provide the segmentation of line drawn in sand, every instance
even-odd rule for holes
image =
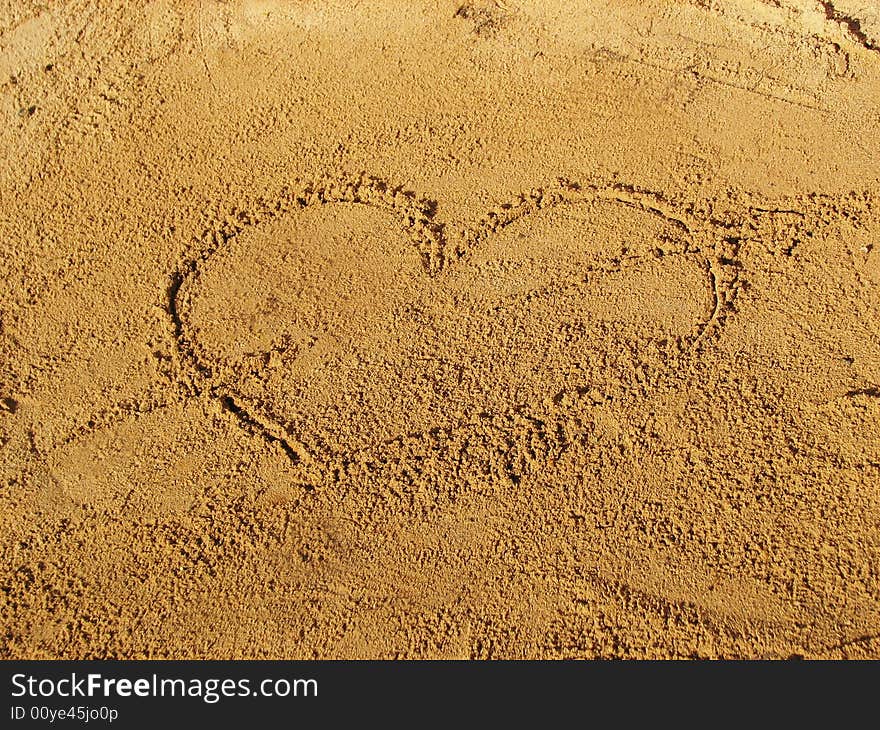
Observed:
[[[595,353],[620,345],[653,350],[656,371],[697,349],[721,325],[734,297],[736,273],[719,230],[655,196],[632,187],[589,185],[560,181],[556,188],[535,190],[491,211],[477,226],[453,232],[433,219],[433,205],[406,195],[374,177],[306,188],[258,226],[240,225],[214,239],[175,275],[168,297],[179,355],[193,394],[208,393],[248,428],[281,447],[294,462],[327,463],[329,454],[360,452],[395,439],[461,427],[474,420],[534,411],[537,404],[583,395],[593,390],[588,371],[600,362]],[[514,376],[492,375],[500,348]],[[600,368],[615,368],[606,358]]]
[[[562,432],[552,415],[565,404],[589,404],[591,398],[612,399],[631,379],[666,375],[721,328],[737,293],[737,241],[722,225],[631,185],[558,181],[556,186],[532,190],[494,208],[476,226],[453,229],[435,219],[435,205],[377,178],[364,176],[330,179],[285,192],[279,198],[222,218],[203,235],[170,278],[166,303],[175,345],[168,378],[176,383],[177,399],[211,398],[248,431],[281,448],[293,464],[309,467],[315,477],[338,467],[339,459],[405,438],[438,437],[480,422],[526,422],[543,432]],[[71,443],[125,414],[124,404],[96,416],[63,443]],[[630,371],[616,383],[596,377],[598,371],[619,376],[621,368]],[[495,376],[500,348],[511,372]],[[152,404],[147,411],[168,406],[169,402]],[[647,353],[653,362],[636,362]]]

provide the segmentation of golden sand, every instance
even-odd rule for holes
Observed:
[[[614,0],[374,0],[67,2],[0,2],[0,268],[5,285],[0,296],[0,657],[243,658],[880,657],[880,6],[873,0]]]

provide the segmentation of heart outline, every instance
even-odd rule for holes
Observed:
[[[332,179],[282,193],[275,205],[265,205],[263,214],[239,216],[220,230],[206,231],[200,251],[175,272],[169,292],[169,310],[175,325],[175,340],[183,371],[188,368],[193,395],[207,392],[246,427],[269,441],[278,443],[295,463],[306,462],[322,470],[332,458],[318,458],[316,451],[332,455],[334,449],[326,445],[310,446],[287,419],[274,412],[270,405],[252,403],[230,383],[216,381],[216,366],[204,349],[200,353],[197,336],[188,330],[185,313],[194,305],[194,285],[214,255],[224,249],[232,239],[255,224],[270,223],[313,206],[345,203],[376,208],[392,215],[421,257],[422,266],[429,280],[440,281],[452,269],[463,264],[488,240],[516,222],[541,211],[567,204],[606,202],[620,204],[655,215],[681,229],[687,236],[688,244],[680,253],[699,256],[712,290],[712,311],[683,349],[682,356],[696,349],[722,322],[735,293],[736,273],[723,272],[724,258],[719,255],[716,227],[688,211],[679,208],[654,193],[618,183],[583,185],[560,178],[556,187],[534,190],[492,210],[476,226],[460,228],[454,246],[446,234],[446,225],[434,221],[436,205],[379,179],[362,175],[354,178]],[[512,413],[523,410],[515,405],[507,410]],[[368,450],[377,444],[363,446]]]

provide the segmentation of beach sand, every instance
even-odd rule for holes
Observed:
[[[0,2],[0,546],[0,656],[7,658],[880,658],[880,6],[872,0],[613,0],[372,0],[69,2]]]

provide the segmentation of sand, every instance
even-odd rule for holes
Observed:
[[[635,657],[880,658],[880,6],[873,0],[692,0],[660,1],[487,0],[39,2],[0,2],[0,270],[0,609],[3,658],[510,658]]]

